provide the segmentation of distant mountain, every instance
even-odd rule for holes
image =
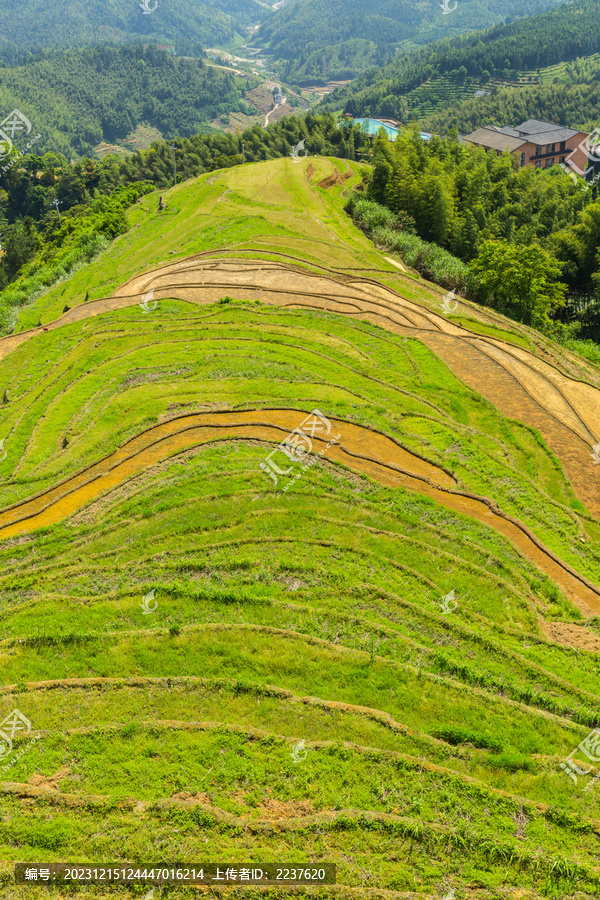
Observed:
[[[403,122],[444,109],[453,103],[473,96],[479,86],[490,90],[508,80],[518,85],[518,74],[527,73],[530,82],[546,78],[551,79],[560,73],[541,75],[544,69],[600,52],[600,20],[597,0],[580,0],[509,24],[496,26],[486,32],[460,36],[435,43],[412,54],[400,57],[387,66],[364,73],[351,84],[328,95],[324,109],[342,109],[352,115],[391,116]],[[569,82],[568,72],[562,75]]]
[[[520,15],[533,15],[558,4],[563,0],[505,0],[500,4],[492,0],[444,0],[445,12],[439,0],[355,0],[293,0],[262,23],[253,41],[280,62],[282,77],[292,83],[306,83],[354,77],[371,64],[381,65],[393,58],[397,48],[409,51],[442,38],[453,36],[477,29],[484,29]]]
[[[55,0],[2,0],[0,7],[0,58],[11,62],[19,59],[22,51],[45,47],[72,47],[103,43],[118,43],[136,41],[155,41],[175,42],[179,53],[191,53],[195,48],[229,42],[239,35],[247,36],[246,26],[257,22],[270,11],[253,0]]]

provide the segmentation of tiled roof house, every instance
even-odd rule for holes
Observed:
[[[489,125],[478,129],[466,137],[467,141],[488,149],[496,150],[498,154],[507,151],[519,160],[521,166],[532,165],[538,168],[547,168],[556,164],[564,163],[581,174],[588,168],[590,134],[532,118],[515,127],[500,127]]]

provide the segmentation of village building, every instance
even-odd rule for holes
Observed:
[[[506,151],[519,160],[520,166],[532,165],[538,168],[548,168],[557,164],[564,164],[583,175],[588,167],[590,134],[559,125],[535,119],[530,119],[515,127],[498,127],[493,125],[483,126],[464,138],[470,143],[494,150],[499,154]]]

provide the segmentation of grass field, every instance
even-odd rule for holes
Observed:
[[[162,196],[168,207],[158,213],[158,195],[145,196],[130,213],[132,228],[94,262],[22,309],[16,333],[0,341],[0,542],[0,721],[17,708],[29,723],[0,760],[0,897],[47,897],[48,887],[12,883],[14,862],[49,862],[161,864],[195,862],[337,864],[337,885],[292,889],[312,897],[593,899],[600,891],[600,817],[593,773],[571,780],[559,766],[600,723],[598,706],[600,630],[599,485],[590,450],[598,437],[599,372],[529,330],[462,301],[455,317],[441,315],[442,291],[386,261],[343,212],[344,197],[361,179],[359,165],[311,157],[300,165],[286,159],[229,169],[178,186]],[[151,885],[49,889],[52,897],[145,897]],[[228,894],[284,898],[289,888],[236,886]],[[197,897],[199,888],[178,885],[155,890],[157,896]],[[302,449],[276,450],[299,427]],[[580,748],[574,756],[582,770],[594,765]]]

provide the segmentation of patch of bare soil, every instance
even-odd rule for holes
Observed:
[[[315,810],[310,801],[280,801],[273,799],[264,799],[258,806],[267,813],[268,818],[275,820],[297,818],[314,814]]]
[[[541,629],[548,639],[554,642],[575,648],[592,652],[600,653],[600,636],[599,636],[584,626],[570,623],[552,622],[548,622],[541,619],[539,621]]]
[[[193,804],[200,803],[206,805],[210,805],[211,801],[208,793],[204,792],[200,792],[193,794],[188,791],[181,791],[173,795],[171,799]]]
[[[343,174],[336,169],[331,175],[325,178],[318,183],[320,187],[326,189],[331,187],[335,185],[342,185],[347,178],[351,177],[351,173],[347,172]]]
[[[45,776],[40,773],[36,773],[31,776],[27,782],[30,786],[43,789],[55,790],[59,790],[59,782],[68,777],[70,770],[69,766],[66,765],[61,768],[52,776]]]
[[[273,96],[272,91],[263,86],[260,86],[250,91],[246,91],[244,99],[255,107],[259,114],[265,115],[273,108]]]
[[[296,111],[289,103],[285,103],[272,110],[272,111],[269,115],[269,122],[270,124],[284,117],[295,113]]]

